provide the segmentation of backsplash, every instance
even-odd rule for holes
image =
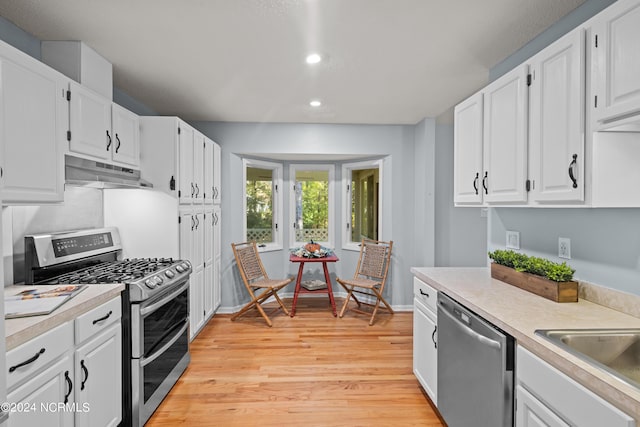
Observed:
[[[5,274],[5,286],[24,281],[24,236],[31,234],[66,231],[70,230],[102,227],[104,222],[102,190],[91,188],[66,186],[64,196],[64,203],[55,205],[33,206],[13,206],[3,208],[3,214],[4,238],[3,247]]]

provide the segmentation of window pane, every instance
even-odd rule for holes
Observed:
[[[352,170],[351,195],[351,241],[358,242],[363,238],[378,240],[378,205],[379,183],[379,171],[376,167],[375,169],[370,169]]]
[[[329,170],[296,170],[295,175],[295,208],[296,242],[307,242],[311,240],[322,242],[329,242]]]
[[[273,236],[273,170],[250,167],[246,167],[246,201],[247,241],[255,241],[259,243],[270,243],[274,241]]]

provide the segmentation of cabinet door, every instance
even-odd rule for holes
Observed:
[[[135,114],[124,108],[116,104],[112,104],[112,120],[113,136],[114,140],[112,150],[112,157],[115,162],[122,163],[137,168],[140,166],[139,146],[139,117]]]
[[[221,209],[219,205],[215,205],[213,213],[214,228],[213,233],[213,260],[214,264],[213,277],[213,303],[214,311],[217,310],[221,303],[221,280],[220,282],[221,273]]]
[[[578,29],[553,44],[530,60],[530,71],[532,78],[530,89],[530,126],[529,151],[530,155],[532,200],[539,202],[564,201],[580,201],[584,199],[584,88],[584,32]]]
[[[18,405],[23,404],[25,410],[11,413],[7,424],[11,427],[26,427],[39,426],[66,427],[74,425],[74,412],[70,410],[60,410],[58,405],[63,403],[73,408],[74,402],[73,390],[77,386],[73,381],[73,361],[70,353],[64,356],[48,368],[30,379],[24,384],[8,394],[7,401]],[[81,406],[76,410],[82,410]]]
[[[213,315],[214,309],[214,298],[213,275],[214,266],[212,262],[211,264],[205,264],[204,269],[203,297],[204,320],[208,319]]]
[[[423,304],[414,299],[413,324],[413,332],[414,336],[413,349],[413,367],[414,373],[434,404],[437,404],[437,329],[435,316],[432,314],[428,315],[429,311]]]
[[[454,112],[454,200],[455,204],[476,205],[482,203],[484,190],[482,184],[484,174],[482,165],[483,145],[483,93],[477,93],[456,106]]]
[[[178,169],[179,204],[190,204],[195,194],[195,188],[193,176],[194,129],[181,122],[179,129],[178,148]]]
[[[85,426],[117,426],[122,418],[122,345],[121,326],[119,322],[86,343],[75,351],[75,396],[78,407],[90,408],[90,411],[80,411],[76,413],[76,427]]]
[[[214,189],[214,193],[213,197],[214,199],[214,203],[220,203],[221,199],[221,148],[218,144],[214,142],[214,164],[213,168],[214,172],[214,179],[213,183]]]
[[[192,258],[193,268],[201,268],[205,260],[204,258],[205,242],[206,223],[203,212],[194,212],[193,217],[195,223],[192,232],[193,237],[192,242]]]
[[[15,60],[4,59],[0,57],[1,94],[0,119],[0,130],[4,154],[2,162],[3,200],[4,204],[17,203],[42,203],[63,201],[64,185],[64,173],[63,154],[67,128],[68,110],[66,98],[67,80],[35,60],[15,54]],[[0,49],[0,55],[4,55],[4,49]]]
[[[72,81],[70,85],[71,94],[70,105],[70,119],[71,139],[69,143],[69,150],[76,153],[92,156],[101,159],[110,160],[112,147],[115,141],[112,134],[111,117],[111,101],[84,87]]]
[[[484,200],[488,202],[527,202],[526,184],[527,176],[527,104],[528,100],[527,81],[527,66],[523,65],[502,76],[484,89],[484,95],[483,162],[485,173],[482,178],[482,185],[487,188]]]
[[[208,209],[205,213],[204,222],[204,267],[205,271],[204,276],[204,296],[205,318],[209,318],[213,314],[214,306],[214,283],[213,278],[214,262],[213,257],[214,235],[214,225],[215,217],[212,209]]]
[[[192,340],[197,334],[204,324],[205,313],[204,312],[204,294],[203,287],[204,273],[202,268],[194,270],[190,278],[190,326],[190,339]]]
[[[592,70],[596,71],[593,78],[594,90],[594,99],[588,104],[593,106],[592,112],[596,121],[601,125],[628,115],[640,113],[640,53],[637,42],[640,38],[640,3],[636,0],[620,0],[599,14],[593,23],[591,44],[592,60]]]
[[[205,190],[204,175],[205,149],[205,137],[200,133],[195,130],[194,134],[193,169],[193,177],[195,189],[195,193],[193,198],[194,203],[202,203],[204,199]]]
[[[204,158],[204,202],[209,204],[214,202],[214,196],[215,192],[214,185],[214,143],[209,139],[205,137]]]
[[[190,212],[183,212],[185,211],[179,213],[179,257],[183,260],[187,260],[192,263],[193,267],[195,268],[193,257],[193,230],[195,227],[195,216]]]
[[[516,427],[570,427],[563,420],[536,398],[528,392],[519,384],[516,388]]]

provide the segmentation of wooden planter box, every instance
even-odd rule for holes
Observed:
[[[495,263],[491,263],[491,277],[556,302],[578,302],[578,283],[574,281],[564,282],[557,282],[535,275],[529,273],[519,272],[511,268],[500,265]]]

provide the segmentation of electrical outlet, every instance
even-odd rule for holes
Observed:
[[[506,233],[506,248],[511,249],[519,250],[520,248],[520,233],[517,231],[511,231],[507,230]]]
[[[558,242],[558,257],[565,259],[571,259],[571,243],[569,238],[559,237]]]

